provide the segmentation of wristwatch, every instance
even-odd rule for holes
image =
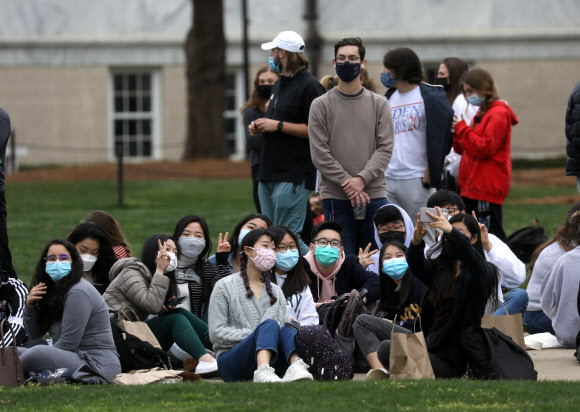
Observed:
[[[277,130],[281,132],[283,128],[283,121],[279,121],[278,125],[277,126]]]

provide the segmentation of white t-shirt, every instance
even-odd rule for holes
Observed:
[[[386,177],[392,179],[407,179],[423,177],[428,165],[426,141],[426,118],[424,101],[419,86],[411,91],[406,93],[394,92],[389,101],[393,118],[395,140],[393,152],[389,165],[385,172]]]

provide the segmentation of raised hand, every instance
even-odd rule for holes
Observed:
[[[374,255],[379,251],[377,250],[379,249],[368,252],[371,246],[370,242],[365,249],[363,252],[362,248],[359,248],[359,253],[358,255],[359,261],[364,268],[367,269],[370,265],[374,263],[374,261],[372,257]]]
[[[170,257],[164,249],[164,244],[161,243],[160,239],[158,239],[159,250],[158,253],[156,263],[156,273],[164,273],[164,271],[169,265],[170,261]]]
[[[228,237],[228,231],[227,233],[226,231],[225,236],[222,237],[222,233],[219,234],[218,241],[218,246],[216,252],[217,253],[224,252],[228,252],[228,254],[231,250],[231,246],[229,242],[227,241]]]
[[[41,300],[46,292],[47,286],[43,283],[41,282],[33,288],[32,289],[29,294],[26,301],[26,306],[31,307],[33,306],[35,301]]]
[[[430,223],[426,223],[427,227],[435,229],[441,229],[444,233],[448,234],[452,231],[453,227],[449,222],[447,218],[443,213],[440,207],[435,206],[438,212],[438,215],[433,214],[428,211],[425,213],[436,221]]]
[[[414,230],[412,239],[412,243],[417,246],[421,244],[422,240],[426,235],[428,231],[427,230],[423,225],[420,220],[420,213],[418,213],[417,216],[417,222]]]
[[[493,248],[493,244],[489,239],[489,235],[487,227],[483,224],[478,221],[476,216],[475,211],[472,211],[472,215],[476,220],[478,223],[480,229],[480,233],[482,244],[483,249],[488,252]]]

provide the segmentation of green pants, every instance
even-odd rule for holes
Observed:
[[[164,351],[168,351],[174,342],[183,350],[197,359],[208,353],[206,349],[212,347],[209,337],[208,325],[192,313],[182,308],[178,308],[164,315],[146,322],[159,342]]]

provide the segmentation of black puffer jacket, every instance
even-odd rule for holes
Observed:
[[[569,98],[565,119],[565,134],[567,139],[566,146],[567,161],[566,162],[566,176],[580,176],[580,83],[577,83]]]

